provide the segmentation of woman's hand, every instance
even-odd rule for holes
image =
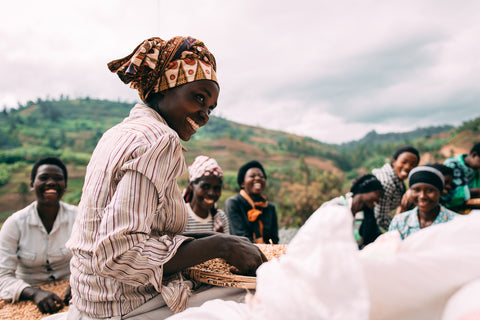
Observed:
[[[248,238],[244,237],[236,236],[229,236],[226,241],[230,247],[226,252],[226,254],[223,258],[230,264],[237,268],[240,274],[249,275],[254,276],[258,267],[263,263],[268,261],[266,257],[261,250],[257,246],[250,242]]]
[[[168,262],[163,265],[163,270],[164,274],[169,274],[180,271],[188,267],[216,258],[224,258],[230,264],[237,268],[241,274],[254,275],[256,270],[262,263],[268,260],[258,247],[244,237],[216,233],[205,237],[185,241],[178,249],[176,253]]]
[[[34,302],[42,313],[55,313],[63,308],[64,304],[61,298],[52,292],[43,290],[38,288],[31,287],[27,287],[22,291],[21,296],[24,299],[30,300]]]

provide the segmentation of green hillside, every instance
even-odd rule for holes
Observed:
[[[479,118],[465,123],[457,128],[448,127],[422,128],[408,133],[380,135],[372,133],[357,141],[341,145],[327,144],[310,138],[262,128],[244,125],[213,116],[207,126],[200,129],[190,142],[183,143],[188,150],[184,155],[188,164],[198,155],[203,154],[215,157],[225,171],[224,190],[219,206],[223,207],[223,200],[237,192],[236,173],[240,165],[252,159],[257,159],[264,164],[268,177],[267,197],[278,206],[281,225],[299,225],[323,202],[345,191],[354,177],[382,165],[399,145],[409,143],[417,147],[428,161],[441,161],[450,154],[467,151],[473,142],[479,140]],[[0,112],[0,221],[32,201],[33,196],[29,189],[29,172],[34,161],[43,155],[58,155],[67,164],[69,171],[68,191],[63,200],[77,205],[80,198],[85,168],[95,145],[104,132],[127,116],[132,103],[86,99],[66,99],[30,102],[12,110]],[[181,186],[186,186],[186,174],[180,182]]]

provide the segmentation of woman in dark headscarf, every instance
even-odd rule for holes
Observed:
[[[187,208],[176,180],[187,170],[180,139],[187,142],[199,128],[207,124],[210,113],[216,108],[219,89],[216,74],[216,61],[202,41],[189,37],[176,37],[166,41],[155,37],[142,42],[129,56],[109,63],[108,68],[136,90],[144,104],[137,104],[123,122],[108,130],[98,142],[86,171],[85,181],[77,219],[67,246],[73,253],[70,278],[73,299],[69,312],[70,318],[124,318],[162,310],[153,316],[158,319],[187,308],[192,283],[183,279],[180,270],[214,258],[223,258],[242,273],[252,275],[266,258],[258,248],[245,239],[222,234],[206,234],[200,238],[193,238],[182,235],[187,221]]]
[[[239,170],[237,177],[237,181],[241,189],[238,195],[228,198],[225,203],[225,210],[230,222],[230,230],[231,234],[247,237],[251,242],[258,243],[272,243],[276,244],[279,242],[278,231],[278,221],[275,206],[268,202],[264,194],[267,178],[264,168],[258,161],[254,160],[243,165]]]
[[[440,198],[445,185],[443,174],[437,169],[431,166],[419,166],[411,171],[408,178],[412,197],[416,208],[402,213],[395,216],[391,223],[388,231],[397,230],[403,239],[416,232],[431,225],[450,221],[457,216],[457,213],[449,210],[440,204]]]
[[[381,233],[377,225],[373,210],[380,200],[383,195],[383,187],[379,180],[372,174],[367,174],[360,177],[353,182],[349,193],[344,196],[337,197],[323,204],[322,206],[338,205],[348,207],[352,213],[355,219],[354,226],[354,232],[355,238],[360,248],[374,241]]]

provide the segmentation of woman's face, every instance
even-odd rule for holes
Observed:
[[[242,186],[249,195],[262,195],[264,191],[266,184],[266,180],[264,175],[262,171],[258,168],[251,168],[246,172],[245,176],[244,181],[242,184]]]
[[[372,209],[378,204],[380,200],[383,195],[383,191],[381,190],[375,190],[377,191],[372,191],[367,193],[357,194],[354,196],[352,206],[352,213],[356,214],[355,213],[363,210],[366,208]]]
[[[419,211],[428,212],[438,207],[440,199],[440,191],[436,188],[428,184],[417,184],[410,188],[412,197],[415,205],[418,207]]]
[[[419,161],[416,155],[412,153],[408,152],[402,152],[397,158],[397,159],[392,162],[392,165],[396,174],[400,180],[404,180],[407,178],[410,171],[417,166]]]
[[[219,93],[219,87],[215,82],[208,80],[199,80],[176,87],[166,91],[163,97],[157,101],[157,105],[152,106],[165,120],[170,127],[175,130],[182,140],[188,141],[197,130],[208,122],[210,114],[216,106]]]
[[[220,197],[222,192],[222,181],[219,177],[215,176],[202,176],[197,182],[192,184],[193,194],[192,198],[191,203],[192,208],[200,208],[200,210],[207,211],[211,210]]]
[[[36,175],[32,185],[37,200],[39,204],[56,205],[57,206],[65,191],[66,185],[65,177],[63,172],[61,168],[55,165],[51,164],[43,164],[38,167]]]

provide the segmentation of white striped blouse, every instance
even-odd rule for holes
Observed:
[[[77,217],[67,246],[73,253],[71,264],[71,282],[73,302],[77,309],[95,318],[119,316],[128,313],[160,293],[172,311],[179,311],[187,304],[188,288],[180,280],[162,286],[162,267],[173,255],[186,238],[181,235],[187,222],[187,209],[176,181],[187,169],[179,137],[158,113],[146,106],[137,104],[131,111],[129,117],[106,132],[95,148],[88,166]]]

